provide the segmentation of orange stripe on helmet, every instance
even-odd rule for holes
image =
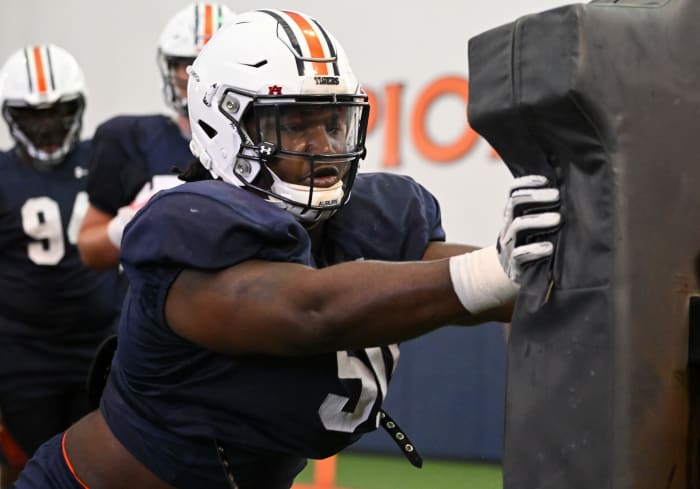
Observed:
[[[33,56],[37,81],[37,89],[40,94],[45,94],[47,91],[47,84],[41,54],[41,47],[36,45],[33,49]]]
[[[288,11],[282,11],[293,19],[304,35],[310,51],[311,57],[316,58],[326,58],[321,42],[316,32],[306,18],[296,12]],[[327,63],[313,62],[315,72],[319,75],[328,75],[328,68]]]
[[[204,7],[204,29],[203,44],[205,44],[209,41],[213,34],[214,28],[213,13],[214,7],[210,4],[206,4]]]

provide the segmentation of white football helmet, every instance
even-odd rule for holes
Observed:
[[[157,58],[159,68],[163,82],[163,94],[166,104],[180,114],[187,116],[187,101],[184,91],[184,86],[178,90],[178,79],[176,68],[178,64],[189,65],[213,35],[235,15],[227,6],[216,3],[194,3],[181,10],[169,20],[160,36],[158,45]]]
[[[253,11],[239,15],[204,48],[191,67],[188,87],[189,115],[192,132],[191,150],[212,175],[236,186],[247,186],[265,194],[270,201],[290,212],[303,222],[313,223],[330,216],[348,200],[360,159],[364,158],[369,105],[365,94],[351,69],[344,51],[336,39],[315,20],[302,13],[270,9]]]
[[[59,164],[79,141],[86,96],[87,92],[83,73],[75,58],[65,50],[55,45],[48,44],[28,46],[13,53],[0,70],[0,101],[3,116],[8,124],[12,137],[24,152],[37,164],[47,166]]]

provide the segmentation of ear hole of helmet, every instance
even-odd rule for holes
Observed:
[[[219,133],[215,129],[204,121],[200,119],[198,119],[198,124],[209,138],[212,139]]]

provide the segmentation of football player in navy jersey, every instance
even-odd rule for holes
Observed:
[[[364,155],[369,105],[340,44],[316,20],[296,11],[260,10],[239,15],[202,50],[189,71],[188,100],[195,164],[181,175],[188,183],[155,194],[126,227],[120,254],[131,285],[119,323],[119,342],[99,409],[44,445],[27,466],[15,488],[154,488],[289,489],[308,459],[332,456],[381,423],[381,405],[399,357],[398,343],[447,325],[466,325],[509,320],[521,270],[531,261],[549,259],[554,247],[545,237],[559,226],[558,191],[539,175],[517,178],[508,199],[505,224],[496,246],[481,249],[446,243],[437,200],[410,177],[380,173],[356,173]]]
[[[87,187],[90,205],[79,234],[78,245],[84,263],[95,268],[116,268],[119,262],[119,250],[123,229],[137,210],[151,195],[160,190],[181,183],[173,173],[173,167],[186,167],[193,158],[188,146],[190,135],[186,97],[187,74],[185,70],[204,45],[233,14],[225,5],[214,3],[195,3],[184,8],[171,18],[160,35],[157,54],[158,64],[162,76],[164,100],[174,115],[117,116],[101,124],[95,131],[90,159],[90,171]]]
[[[0,102],[3,117],[16,144],[13,149],[0,153],[0,311],[0,408],[5,431],[2,444],[7,451],[2,486],[6,489],[22,463],[20,453],[30,456],[40,444],[64,429],[89,411],[85,385],[92,357],[99,343],[111,332],[118,315],[117,273],[95,271],[82,265],[76,246],[77,232],[87,207],[86,181],[89,141],[79,141],[86,92],[83,74],[75,58],[56,45],[35,45],[23,48],[11,55],[0,71]]]

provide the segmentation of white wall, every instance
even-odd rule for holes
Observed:
[[[250,0],[222,0],[235,11],[272,7],[299,10],[316,18],[340,40],[349,56],[356,74],[377,96],[378,121],[369,138],[368,157],[363,164],[363,170],[382,169],[386,130],[384,107],[386,85],[403,85],[400,109],[400,165],[390,170],[411,175],[435,193],[441,202],[448,239],[482,245],[493,243],[500,226],[500,216],[510,175],[502,162],[491,155],[488,145],[482,139],[462,157],[452,163],[438,163],[422,156],[411,137],[410,123],[415,101],[427,85],[444,76],[467,77],[467,40],[490,28],[513,21],[520,16],[571,3],[558,0],[496,0],[472,1],[438,0],[414,3],[385,0],[358,0],[351,2],[300,0],[257,2]],[[98,122],[117,114],[161,112],[165,110],[160,93],[160,80],[155,60],[157,38],[168,17],[191,2],[184,0],[0,0],[0,60],[5,60],[12,52],[28,43],[52,42],[65,48],[77,58],[85,72],[89,89],[88,104],[83,135],[89,138]],[[450,144],[468,129],[463,101],[456,94],[437,98],[426,119],[427,132],[436,144]],[[0,148],[7,148],[11,143],[6,130],[0,130]]]

